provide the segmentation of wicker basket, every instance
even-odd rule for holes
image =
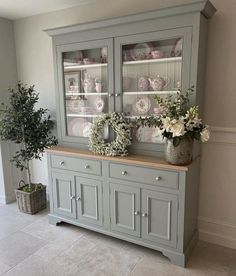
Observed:
[[[40,211],[41,210],[46,208],[46,186],[43,185],[42,189],[35,191],[34,191],[30,193],[19,190],[15,190],[16,197],[19,209],[22,212],[30,214],[34,214]]]

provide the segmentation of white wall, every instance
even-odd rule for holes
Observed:
[[[200,238],[236,248],[236,218],[235,214],[236,186],[235,166],[236,162],[236,109],[235,74],[236,54],[235,56],[236,34],[234,27],[236,23],[236,0],[211,0],[218,10],[216,15],[210,20],[209,29],[209,38],[207,62],[207,69],[205,99],[205,119],[214,129],[211,142],[203,146],[199,216]],[[15,21],[14,23],[18,77],[25,82],[35,84],[40,94],[40,105],[46,107],[55,113],[55,99],[51,39],[41,30],[49,28],[75,24],[88,21],[107,18],[149,10],[173,4],[192,2],[191,0],[164,0],[160,1],[154,0],[121,0],[117,1],[103,0],[98,0],[78,7],[57,12],[35,16]],[[42,162],[33,162],[33,180],[47,183],[47,173],[46,160]]]
[[[14,45],[13,24],[11,21],[4,19],[0,18],[0,102],[6,102],[8,97],[8,88],[14,86],[17,80],[16,64],[15,49]],[[0,141],[0,202],[7,202],[14,200],[14,182],[12,177],[13,169],[9,161],[11,148],[9,143]]]

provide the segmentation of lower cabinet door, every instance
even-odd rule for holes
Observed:
[[[103,209],[102,204],[102,182],[98,180],[91,179],[80,177],[76,177],[76,190],[77,212],[77,217],[80,222],[87,223],[91,223],[93,224],[102,226],[103,224],[103,217],[102,213]]]
[[[117,231],[131,235],[140,237],[140,189],[131,186],[118,184],[110,183],[110,199],[111,225],[111,229]]]
[[[178,210],[178,199],[177,195],[173,195],[144,189],[142,191],[142,238],[159,243],[172,247],[177,247],[177,232],[178,216],[177,218]]]
[[[52,180],[53,178],[52,185],[53,207],[55,213],[65,216],[73,218],[76,218],[75,196],[75,185],[74,176],[72,175],[60,173],[52,173]]]

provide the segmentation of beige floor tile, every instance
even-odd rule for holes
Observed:
[[[4,263],[0,262],[0,275],[2,275],[11,268],[11,267],[7,265]]]
[[[1,240],[0,243],[0,261],[10,266],[13,266],[24,260],[26,258],[37,251],[40,248],[45,245],[45,241],[41,239],[32,236],[20,231],[19,231],[15,233],[14,233],[6,238]]]
[[[114,248],[114,246],[110,246],[106,245],[96,244],[96,246],[90,250],[85,256],[78,261],[75,268],[72,269],[76,271],[71,275],[98,275],[98,276],[102,275],[106,276],[123,276],[128,275],[135,265],[140,259],[140,252],[136,252],[128,250],[128,249],[123,247],[119,248]]]
[[[227,267],[229,267],[231,259],[232,253],[232,249],[231,249],[216,245],[200,241],[194,249],[191,255],[191,257],[195,260],[200,259],[212,264],[212,266]]]
[[[26,227],[22,229],[23,232],[28,233],[36,237],[40,237],[40,238],[50,242],[52,241],[70,238],[72,237],[75,238],[79,238],[83,233],[84,232],[80,231],[81,228],[73,226],[74,225],[65,224],[61,224],[57,226],[56,226],[49,224],[47,220],[43,219],[35,222]]]
[[[48,273],[49,267],[49,263],[41,259],[40,256],[37,256],[33,255],[28,258],[14,267],[5,274],[3,275],[6,276],[57,276]]]

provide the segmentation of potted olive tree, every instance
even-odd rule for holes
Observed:
[[[10,94],[9,105],[6,106],[2,104],[3,107],[1,111],[0,128],[0,136],[2,140],[8,140],[20,145],[20,149],[16,152],[10,161],[18,168],[22,171],[26,169],[28,177],[28,184],[21,180],[18,189],[15,191],[18,204],[20,211],[31,214],[38,212],[46,207],[46,186],[39,183],[32,183],[30,168],[29,164],[31,159],[37,159],[41,160],[42,154],[45,149],[57,144],[57,140],[55,136],[52,135],[53,122],[47,114],[47,109],[40,108],[36,110],[34,105],[39,101],[39,96],[34,89],[34,85],[30,87],[19,82],[14,89],[9,89]]]

